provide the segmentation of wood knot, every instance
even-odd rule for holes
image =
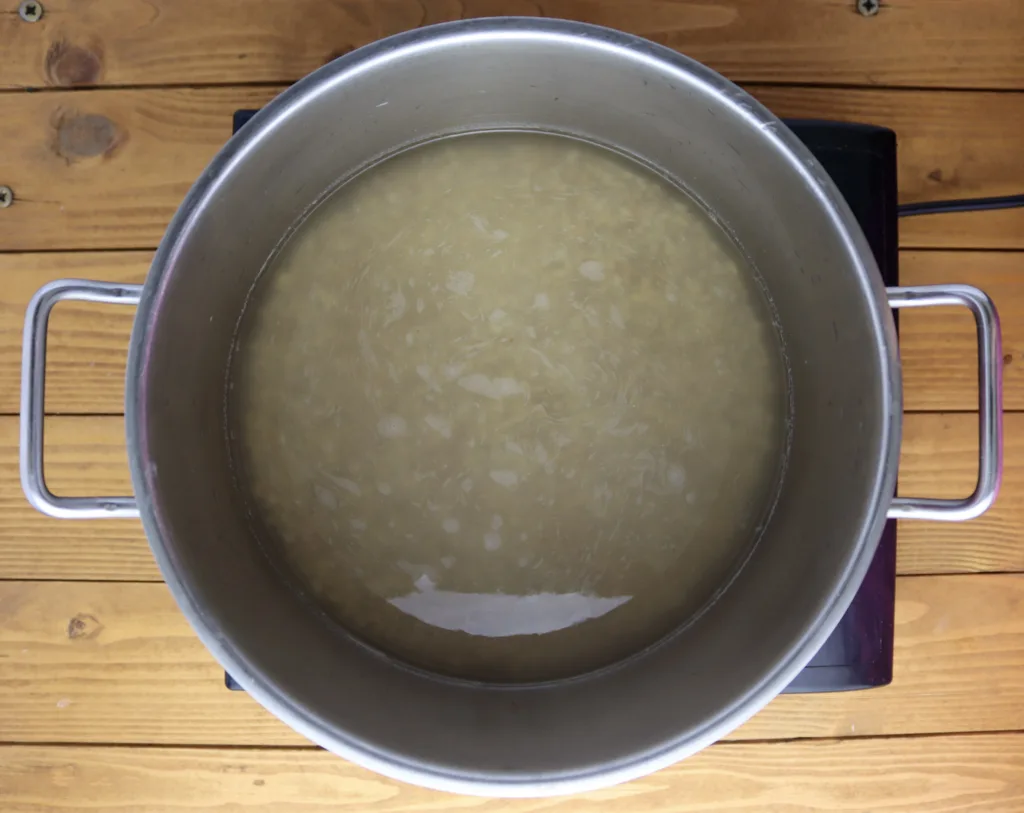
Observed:
[[[97,85],[102,73],[102,53],[100,47],[87,48],[69,43],[65,40],[61,39],[54,42],[48,50],[45,59],[45,74],[49,83],[56,86]]]
[[[941,186],[947,190],[958,188],[961,184],[959,174],[959,170],[955,168],[951,171],[945,171],[940,168],[936,168],[927,173],[926,177],[928,181]]]
[[[1010,353],[1008,353],[1003,356],[1003,362],[1004,366],[1009,366],[1013,361],[1013,355]]]
[[[73,617],[69,622],[67,628],[67,637],[72,640],[83,639],[92,639],[98,636],[104,628],[104,625],[98,621],[96,617],[90,614],[80,613]]]
[[[76,161],[99,156],[110,157],[125,140],[125,136],[115,122],[100,114],[84,114],[74,111],[58,110],[52,122],[54,133],[52,148],[56,154],[70,164]]]

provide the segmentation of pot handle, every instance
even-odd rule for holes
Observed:
[[[20,472],[23,491],[31,505],[43,514],[62,519],[131,518],[140,516],[134,497],[58,497],[49,490],[45,481],[43,465],[45,366],[48,320],[53,306],[63,300],[85,301],[116,304],[138,305],[143,286],[76,279],[54,280],[41,287],[32,298],[27,309],[23,336],[20,415]]]
[[[957,521],[972,519],[982,514],[992,505],[999,491],[1002,469],[1002,357],[999,318],[994,304],[987,294],[971,286],[956,284],[943,285],[887,288],[889,306],[893,308],[906,308],[963,305],[974,314],[977,330],[979,397],[979,470],[977,483],[973,493],[965,499],[946,499],[895,497],[888,512],[888,518]]]

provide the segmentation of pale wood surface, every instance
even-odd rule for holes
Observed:
[[[1007,413],[1005,420],[1003,487],[993,508],[977,520],[963,523],[904,521],[899,523],[897,549],[899,573],[948,573],[975,571],[1024,571],[1024,413]],[[904,419],[899,491],[902,496],[963,497],[970,493],[977,479],[977,418],[975,413],[948,414],[914,413]]]
[[[908,309],[900,312],[900,347],[903,366],[904,405],[907,411],[977,410],[977,346],[974,319],[963,308]],[[988,293],[997,304],[1002,326],[1004,393],[1004,409],[1024,410],[1024,252],[919,251],[903,250],[900,254],[900,282],[904,285],[923,285],[943,283],[964,283],[977,286]]]
[[[124,410],[125,369],[129,337],[135,314],[135,307],[65,302],[57,305],[51,313],[47,346],[46,409],[52,413],[121,414]],[[31,297],[45,283],[57,278],[74,277],[124,283],[144,282],[152,256],[152,251],[129,252],[107,252],[0,254],[0,414],[17,414],[19,410],[22,337],[26,308]]]
[[[18,468],[18,420],[13,417],[0,418],[0,579],[40,579],[159,580],[160,576],[139,522],[134,520],[61,521],[42,516],[28,505],[21,491]],[[119,417],[96,418],[53,418],[46,421],[46,475],[53,491],[70,495],[126,495],[131,493],[125,448],[123,419]]]
[[[164,585],[0,581],[0,742],[137,743],[208,745],[302,745],[304,739],[265,712],[248,695],[225,690],[222,672],[191,631]],[[1024,575],[900,577],[897,593],[895,672],[893,685],[867,692],[780,696],[729,738],[743,740],[867,736],[1024,729]]]
[[[74,522],[50,519],[37,513],[24,501],[18,477],[16,418],[0,416],[0,579],[38,579],[151,581],[160,579],[139,523],[133,520]],[[992,510],[972,523],[902,522],[899,530],[898,569],[903,575],[1024,570],[1024,413],[1007,415],[1004,490]],[[130,494],[122,419],[116,416],[102,417],[52,417],[46,423],[47,476],[54,492],[67,495]],[[970,493],[976,476],[977,432],[975,415],[915,413],[906,417],[900,476],[901,494],[952,498]]]
[[[21,25],[14,15],[0,15],[0,39],[10,50],[0,53],[0,87],[227,83],[293,81],[337,55],[378,38],[426,24],[462,18],[506,14],[566,17],[628,30],[675,48],[740,81],[992,88],[1024,88],[1024,10],[1016,0],[890,0],[875,18],[861,18],[851,3],[814,0],[748,0],[691,2],[582,0],[402,0],[334,3],[321,0],[270,0],[242,5],[230,0],[46,0],[44,20],[34,25]]]
[[[126,352],[134,313],[132,308],[63,302],[54,309],[49,330],[46,411],[65,414],[118,414],[123,412]],[[905,310],[901,315],[901,351],[904,365],[905,407],[908,411],[976,410],[977,406],[976,344],[972,317],[965,311],[956,309]],[[32,294],[47,281],[61,277],[81,277],[120,282],[143,282],[152,256],[150,251],[95,252],[0,254],[0,410],[0,414],[17,414],[19,399],[21,336],[25,308]],[[902,251],[900,257],[902,282],[911,285],[958,282],[979,286],[994,298],[1003,320],[1004,369],[1004,401],[1007,409],[1024,409],[1024,252]]]
[[[0,251],[75,248],[154,248],[183,196],[212,157],[230,136],[233,110],[262,106],[281,89],[232,87],[200,90],[159,89],[115,91],[0,94],[0,176],[15,192],[15,202],[0,219]]]
[[[1024,189],[1024,166],[1014,166],[1009,156],[1024,149],[1024,94],[858,90],[765,87],[752,89],[754,95],[779,115],[798,118],[822,118],[882,125],[895,130],[898,138],[898,182],[900,203],[942,199],[1015,194]],[[948,214],[906,218],[900,222],[900,244],[905,247],[985,248],[1018,248],[1024,246],[1024,209],[997,212]]]
[[[281,88],[218,87],[198,89],[102,90],[88,92],[0,93],[0,178],[15,190],[16,202],[0,216],[0,250],[18,251],[88,248],[153,248],[191,183],[230,134],[231,114],[234,109],[261,106]],[[900,138],[899,164],[901,200],[913,201],[966,196],[1011,194],[1024,188],[1024,163],[1018,160],[1024,145],[1024,94],[1014,93],[757,87],[753,92],[779,115],[855,120],[892,126]],[[1006,212],[946,215],[907,219],[900,228],[904,247],[983,248],[1024,248],[1024,209]]]
[[[224,749],[123,748],[20,746],[0,747],[0,807],[7,813],[38,813],[43,810],[65,813],[231,813],[242,810],[264,810],[276,813],[326,813],[330,811],[372,810],[376,813],[418,813],[469,810],[485,813],[537,813],[541,811],[593,813],[708,813],[977,813],[1017,813],[1024,808],[1024,734],[758,743],[722,743],[656,775],[605,791],[554,800],[488,800],[457,797],[395,783],[316,750],[243,751]]]

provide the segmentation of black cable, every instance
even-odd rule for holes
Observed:
[[[904,204],[897,207],[898,217],[904,217],[929,214],[1007,209],[1013,208],[1024,207],[1024,194],[1006,196],[944,200],[936,201]]]

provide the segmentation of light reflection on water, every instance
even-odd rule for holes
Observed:
[[[591,619],[601,617],[629,601],[631,596],[600,597],[577,592],[556,594],[548,592],[525,595],[470,593],[436,590],[432,580],[426,574],[415,582],[417,590],[404,596],[388,599],[391,605],[425,623],[439,628],[492,638],[542,634],[568,628]]]

